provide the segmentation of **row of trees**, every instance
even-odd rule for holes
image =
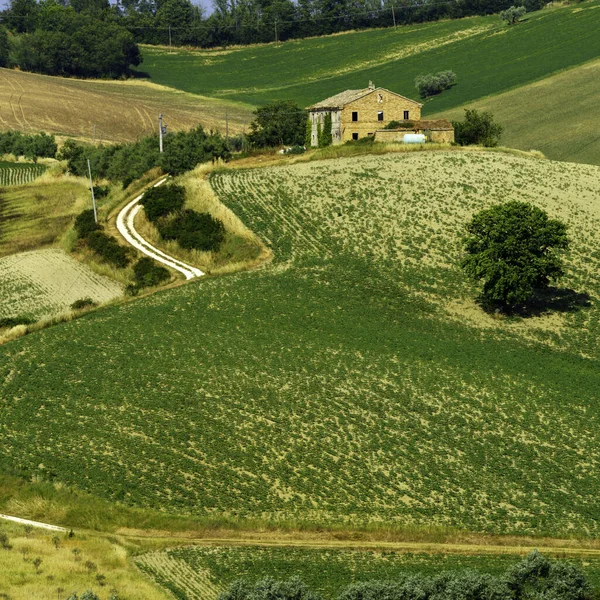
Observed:
[[[393,581],[374,581],[352,584],[341,591],[337,596],[338,600],[531,600],[590,600],[596,597],[582,570],[570,563],[549,560],[535,550],[503,574],[496,576],[469,570],[442,573],[435,576],[426,576],[418,574],[401,574]],[[298,577],[284,582],[268,578],[253,584],[245,580],[236,582],[226,591],[220,595],[219,600],[321,600],[321,595],[310,589]]]
[[[297,0],[213,0],[214,12],[207,18],[200,7],[187,0],[122,0],[112,7],[107,0],[12,0],[10,8],[0,15],[0,19],[15,33],[35,34],[47,43],[53,38],[42,33],[63,33],[65,26],[62,21],[73,21],[69,11],[86,16],[103,32],[96,31],[99,39],[94,45],[106,38],[111,26],[119,25],[131,34],[125,38],[119,33],[125,57],[131,54],[130,42],[157,44],[191,45],[206,47],[267,42],[328,34],[347,30],[380,27],[495,13],[508,9],[513,4],[512,0]],[[542,7],[546,0],[522,0],[530,11]],[[106,75],[116,75],[116,65],[111,65],[111,70],[105,70]],[[138,64],[134,55],[130,66]],[[54,16],[49,22],[47,16],[49,12]]]

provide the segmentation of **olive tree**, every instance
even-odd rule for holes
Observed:
[[[517,201],[511,201],[478,212],[467,225],[467,232],[463,242],[466,253],[460,265],[474,282],[484,282],[480,299],[485,309],[501,308],[511,311],[531,300],[536,292],[548,287],[550,282],[564,275],[560,251],[568,247],[566,227],[561,221],[550,219],[544,211],[528,203]]]
[[[455,139],[458,144],[463,145],[481,145],[485,147],[493,147],[497,146],[500,140],[503,130],[502,126],[494,122],[492,113],[486,112],[479,112],[475,109],[465,109],[465,121],[452,121],[455,132]]]
[[[514,5],[501,12],[501,19],[505,21],[510,25],[517,24],[525,14],[526,10],[525,6],[514,6]]]

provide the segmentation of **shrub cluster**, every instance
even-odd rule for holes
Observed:
[[[78,238],[85,240],[89,248],[95,252],[101,257],[103,261],[119,268],[125,268],[130,262],[130,249],[120,245],[115,239],[102,231],[102,227],[95,222],[93,210],[89,209],[84,211],[77,216],[74,226],[77,233]]]
[[[492,114],[487,112],[480,113],[474,109],[465,109],[465,120],[461,122],[457,121],[452,122],[455,132],[455,141],[461,145],[481,145],[485,147],[494,147],[498,145],[503,129],[501,125],[494,123]]]
[[[74,310],[80,310],[97,306],[97,302],[95,302],[90,296],[85,298],[79,299],[72,303],[70,307]]]
[[[0,319],[0,328],[8,328],[15,327],[19,325],[27,325],[32,324],[36,322],[33,318],[26,316],[19,316],[15,317],[7,317]]]
[[[201,213],[188,209],[183,209],[185,198],[185,190],[182,186],[174,185],[165,185],[157,188],[153,188],[146,193],[141,201],[148,219],[155,224],[162,238],[168,240],[175,240],[182,248],[209,251],[217,251],[225,236],[224,225],[207,213]]]
[[[438,94],[456,84],[457,78],[455,73],[451,69],[433,74],[420,75],[415,80],[415,86],[422,98],[427,98]]]
[[[6,67],[8,63],[9,55],[9,44],[7,32],[4,28],[0,26],[0,67]]]
[[[177,185],[169,185],[149,189],[144,195],[140,202],[143,206],[147,217],[150,221],[155,223],[159,218],[182,209],[185,201],[185,187]]]
[[[502,20],[506,21],[510,25],[518,23],[523,16],[525,15],[526,11],[526,6],[512,6],[507,9],[501,12],[500,16]]]
[[[169,271],[165,268],[158,265],[149,257],[143,257],[133,266],[136,286],[139,289],[158,285],[164,281],[168,280],[170,276]]]
[[[593,592],[582,571],[573,564],[557,561],[550,561],[535,550],[523,560],[500,576],[485,574],[472,570],[445,572],[435,576],[427,576],[419,574],[400,574],[395,581],[374,581],[352,584],[341,591],[336,600],[523,600],[536,598],[551,600],[591,600]],[[320,600],[320,595],[309,589],[298,577],[283,582],[268,578],[253,584],[245,580],[237,581],[219,596],[219,600]]]
[[[55,158],[57,151],[57,145],[54,136],[43,133],[30,135],[15,131],[8,132],[0,133],[0,155],[5,154],[12,154],[16,156],[22,156],[35,161],[40,157]]]
[[[176,213],[170,218],[159,223],[158,228],[162,237],[167,240],[176,240],[183,249],[195,249],[205,251],[217,251],[225,237],[224,225],[207,213],[200,213],[187,209]]]
[[[223,137],[217,133],[208,134],[199,126],[191,131],[167,135],[164,140],[164,154],[159,152],[158,136],[149,136],[134,143],[97,147],[81,144],[69,139],[62,147],[59,158],[68,162],[68,168],[71,173],[81,176],[87,176],[87,159],[89,159],[95,176],[122,182],[125,187],[151,169],[160,166],[164,171],[173,175],[177,175],[194,168],[197,164],[211,160],[229,158],[230,154]]]

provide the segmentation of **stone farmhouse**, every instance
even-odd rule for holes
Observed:
[[[369,87],[359,90],[347,90],[317,103],[307,108],[312,127],[311,136],[311,146],[318,146],[318,127],[323,127],[325,116],[331,113],[333,144],[340,144],[350,140],[355,140],[369,136],[375,136],[376,141],[402,141],[404,133],[425,133],[430,141],[443,142],[454,142],[454,132],[450,122],[443,120],[431,121],[421,121],[421,110],[423,104],[383,88],[377,88],[369,81]],[[398,130],[384,130],[384,127],[392,121],[399,121],[408,126]],[[427,126],[434,125],[435,129]]]

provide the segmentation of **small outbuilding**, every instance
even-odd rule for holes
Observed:
[[[391,129],[378,129],[375,134],[375,141],[380,142],[403,142],[405,134],[421,134],[425,136],[426,141],[435,143],[448,144],[455,142],[454,129],[450,121],[443,119],[436,120],[420,120],[402,123],[401,126]]]
[[[393,121],[408,122],[420,122],[422,104],[386,89],[375,87],[373,83],[369,81],[369,87],[359,90],[347,90],[308,107],[312,127],[311,136],[311,146],[318,146],[318,132],[324,125],[326,115],[331,114],[332,144],[339,144],[369,136],[375,136],[377,132]]]

